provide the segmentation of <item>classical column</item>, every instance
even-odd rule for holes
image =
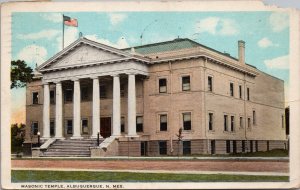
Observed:
[[[46,83],[44,85],[44,91],[43,108],[43,134],[42,138],[46,139],[49,138],[50,138],[50,96],[49,85],[50,84]]]
[[[74,83],[73,100],[73,136],[70,138],[75,139],[82,138],[81,136],[81,132],[80,128],[81,124],[81,100],[80,83],[79,79],[73,79]]]
[[[62,91],[62,87],[61,82],[57,82],[56,85],[56,96],[55,119],[55,138],[63,138],[62,134],[63,128],[62,121],[63,123],[63,102]]]
[[[121,117],[120,112],[121,107],[120,102],[120,82],[119,75],[114,75],[113,78],[113,131],[112,136],[120,136],[121,134],[120,125],[120,121]]]
[[[92,111],[92,136],[90,137],[94,138],[98,138],[97,137],[98,130],[100,133],[100,96],[99,85],[99,81],[98,77],[94,77],[93,80],[93,94]],[[101,135],[100,138],[102,138]]]
[[[135,75],[133,74],[129,74],[128,77],[128,136],[132,137],[137,136],[136,129],[136,90],[135,79]]]

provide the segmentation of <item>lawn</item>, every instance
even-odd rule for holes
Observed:
[[[152,182],[219,182],[244,182],[255,181],[260,182],[271,181],[280,182],[289,180],[289,176],[266,176],[244,175],[234,175],[212,174],[179,174],[157,173],[142,173],[120,172],[105,172],[83,171],[44,171],[22,170],[12,170],[12,182],[88,182]]]

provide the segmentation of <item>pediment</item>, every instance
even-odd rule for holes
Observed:
[[[56,61],[44,67],[44,68],[49,69],[53,69],[66,67],[75,66],[82,64],[97,62],[102,62],[118,59],[126,57],[125,56],[99,48],[85,44],[84,45],[83,43],[73,48],[75,49],[70,51],[66,54],[65,55],[61,55]]]

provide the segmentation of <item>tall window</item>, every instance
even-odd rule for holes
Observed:
[[[191,130],[191,113],[189,112],[185,113],[183,113],[183,129],[186,130]]]
[[[37,134],[39,130],[38,122],[32,122],[32,133],[33,135],[37,135]]]
[[[66,89],[65,92],[65,102],[72,102],[73,100],[73,90],[71,89]]]
[[[73,121],[71,120],[67,120],[67,134],[73,134]]]
[[[232,83],[230,83],[230,96],[232,96],[233,98],[234,94],[234,84]]]
[[[243,128],[244,124],[243,117],[240,117],[240,128]]]
[[[182,79],[182,91],[189,91],[190,89],[190,76],[183,76]]]
[[[231,131],[234,131],[234,116],[231,116]]]
[[[167,91],[167,79],[163,78],[162,78],[160,79],[159,80],[159,93],[166,93]]]
[[[88,134],[88,120],[86,119],[82,119],[81,123],[82,121],[82,133],[84,134]]]
[[[250,90],[251,89],[247,88],[247,100],[250,100]]]
[[[239,85],[239,98],[242,99],[242,87],[243,86]]]
[[[106,98],[107,94],[106,96],[107,93],[106,92],[106,86],[104,85],[100,85],[100,98]]]
[[[191,141],[183,141],[183,155],[190,155],[191,153]]]
[[[38,92],[33,92],[32,95],[32,104],[38,104],[39,102],[39,96]]]
[[[125,97],[125,86],[126,85],[122,84],[120,86],[120,95],[121,97]]]
[[[55,104],[55,91],[54,90],[50,90],[50,104]]]
[[[208,76],[208,91],[212,92],[213,88],[212,77],[210,76]]]
[[[136,131],[139,132],[143,132],[143,117],[141,116],[137,116],[136,119]]]
[[[251,118],[248,118],[248,128],[252,127],[251,126]]]
[[[81,90],[81,101],[88,101],[89,99],[89,94],[88,87],[82,87]]]
[[[256,113],[254,109],[253,112],[253,125],[256,125]]]
[[[160,115],[160,131],[167,131],[167,115]]]
[[[51,138],[53,136],[55,136],[55,122],[56,121],[52,120],[50,122],[50,134]]]
[[[282,128],[284,128],[285,124],[285,120],[284,115],[281,116]]]
[[[213,113],[209,113],[209,130],[213,130]]]
[[[159,154],[162,155],[166,155],[167,153],[167,142],[165,141],[160,141],[159,144]]]
[[[224,131],[228,131],[228,115],[224,115]]]
[[[231,152],[230,149],[231,149],[230,146],[230,140],[226,140],[226,153],[230,153]]]
[[[121,133],[124,133],[125,131],[125,118],[123,117],[121,117]]]

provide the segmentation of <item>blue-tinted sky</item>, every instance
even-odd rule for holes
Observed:
[[[237,40],[244,40],[246,43],[246,62],[265,72],[284,80],[287,88],[289,75],[288,65],[289,43],[289,14],[272,12],[113,12],[109,13],[99,12],[73,12],[71,13],[65,12],[63,13],[13,13],[12,30],[12,60],[20,59],[25,60],[28,64],[34,68],[36,64],[40,64],[48,59],[62,49],[62,14],[78,19],[78,28],[65,26],[65,46],[69,44],[78,38],[80,32],[86,37],[95,41],[120,48],[164,41],[171,40],[178,37],[183,38],[189,38],[219,51],[228,53],[237,58]],[[17,118],[21,113],[24,117],[25,90],[22,90],[13,90],[12,96],[13,100],[13,112],[12,117]],[[25,121],[23,116],[22,119],[15,119],[12,121]],[[142,34],[143,38],[139,38]]]

